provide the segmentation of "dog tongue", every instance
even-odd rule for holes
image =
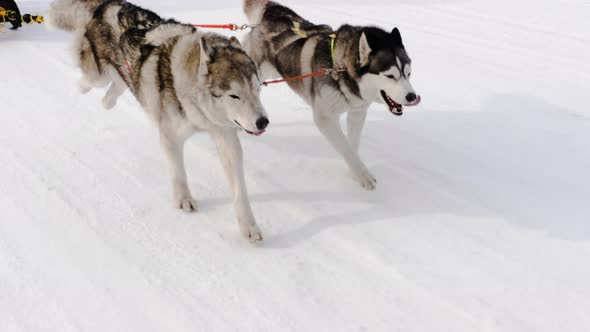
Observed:
[[[397,116],[401,116],[403,115],[403,111],[398,109],[398,108],[393,107],[395,108],[391,108],[390,111],[393,114]]]
[[[260,136],[266,132],[266,130],[262,130],[262,131],[254,133],[255,132],[251,132],[250,134],[256,136]]]
[[[421,96],[417,96],[416,100],[414,102],[404,105],[407,106],[416,106],[420,104],[421,102]]]

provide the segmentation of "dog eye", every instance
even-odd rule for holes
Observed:
[[[236,95],[230,95],[231,98],[238,100],[240,100],[240,97]]]
[[[387,78],[394,79],[395,81],[395,79],[394,75],[386,75]]]

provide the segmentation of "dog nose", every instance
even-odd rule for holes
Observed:
[[[269,121],[267,117],[262,117],[257,120],[256,125],[258,130],[264,130],[269,125]]]
[[[416,94],[412,92],[413,93],[408,93],[406,97],[406,100],[411,103],[412,102],[414,102],[416,100],[417,96]]]

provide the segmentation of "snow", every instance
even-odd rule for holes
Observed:
[[[212,143],[206,135],[195,136],[187,145],[187,167],[191,186],[202,209],[194,216],[172,209],[168,175],[155,130],[128,92],[113,111],[101,110],[101,90],[80,96],[76,84],[79,74],[69,54],[69,34],[29,25],[17,32],[0,33],[1,98],[0,145],[0,331],[102,331],[489,331],[581,332],[590,330],[590,115],[586,103],[590,48],[587,1],[433,1],[304,1],[283,1],[311,20],[337,25],[346,22],[400,28],[413,62],[413,81],[423,98],[423,104],[397,119],[381,105],[372,106],[361,148],[363,158],[380,181],[376,192],[365,192],[351,179],[345,165],[314,127],[308,107],[284,86],[265,87],[263,98],[272,119],[268,133],[259,139],[244,135],[246,173],[255,215],[267,238],[261,247],[253,247],[240,237],[224,177]],[[195,23],[243,23],[239,0],[206,1],[136,1],[167,16]],[[43,12],[49,1],[19,1],[22,12]]]

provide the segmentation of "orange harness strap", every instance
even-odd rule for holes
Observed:
[[[266,81],[261,84],[264,86],[268,86],[268,85],[281,83],[288,82],[310,78],[321,76],[330,75],[340,73],[346,71],[346,70],[342,68],[340,69],[322,69],[319,71],[313,73],[292,77],[278,80]]]

